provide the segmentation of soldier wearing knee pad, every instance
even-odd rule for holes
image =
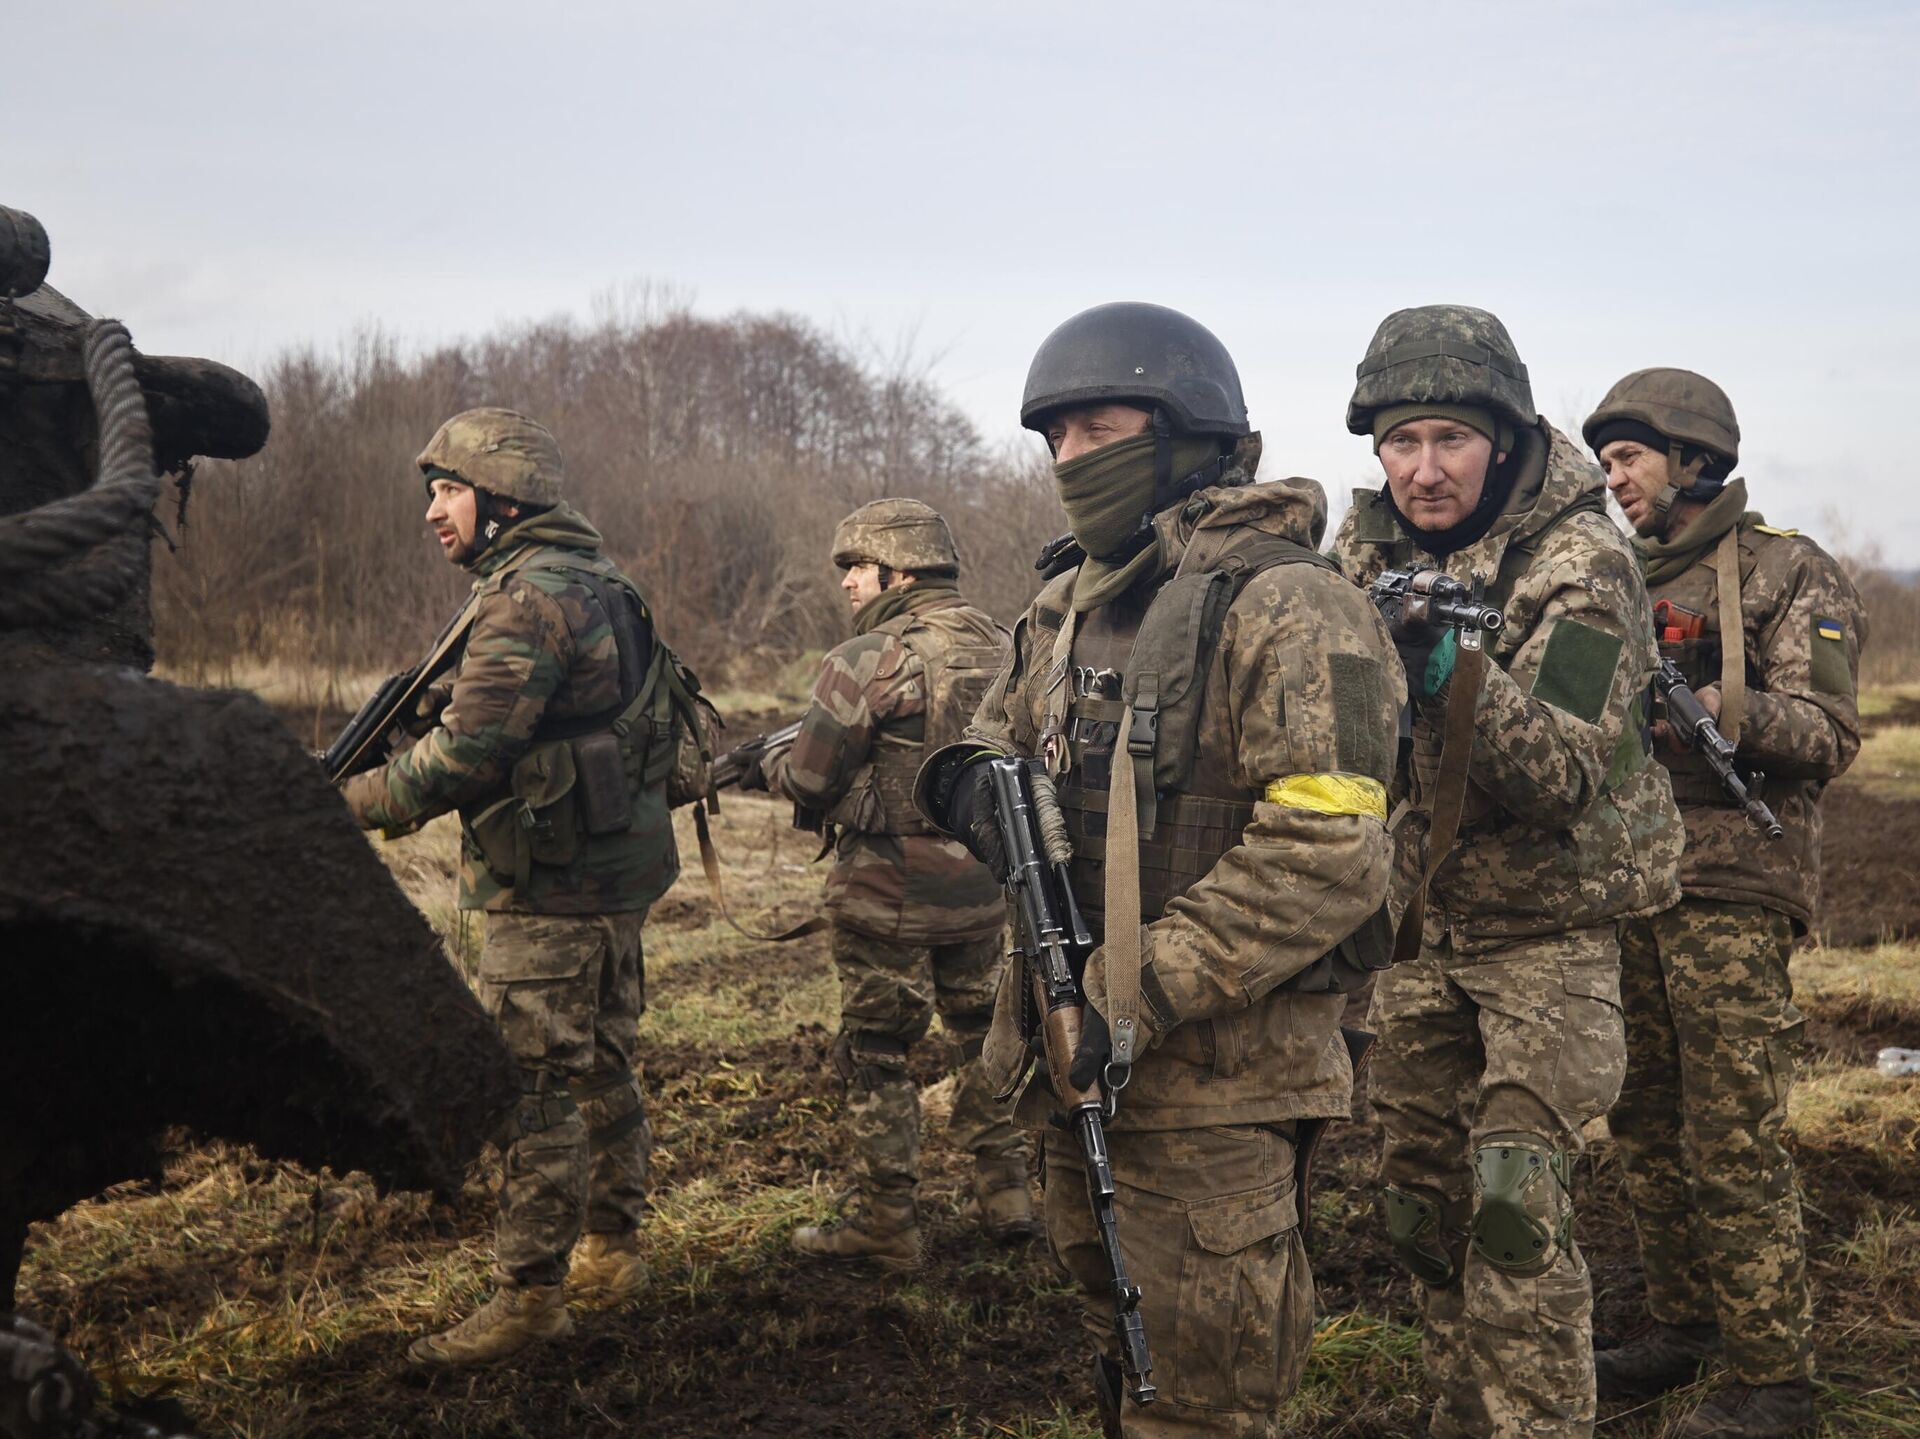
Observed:
[[[648,908],[677,877],[678,860],[663,787],[674,758],[675,696],[687,703],[689,679],[661,643],[639,591],[600,551],[601,535],[562,496],[562,456],[550,431],[515,411],[479,408],[448,420],[417,460],[431,500],[426,514],[448,559],[474,575],[474,591],[456,626],[460,657],[449,681],[428,692],[415,746],[343,784],[344,799],[363,827],[402,831],[457,810],[464,833],[459,906],[485,912],[478,990],[523,1069],[524,1094],[501,1139],[503,1166],[493,1299],[449,1332],[416,1340],[409,1357],[429,1366],[490,1362],[571,1330],[562,1283],[613,1298],[636,1292],[646,1277],[635,1236],[646,1212],[650,1129],[634,1064],[642,996],[641,930]]]
[[[828,653],[794,744],[764,757],[746,786],[764,783],[835,826],[837,850],[825,897],[842,994],[842,1029],[833,1049],[836,1069],[846,1084],[845,1121],[857,1164],[854,1195],[838,1219],[794,1233],[795,1249],[822,1258],[865,1259],[896,1270],[917,1266],[920,1106],[906,1058],[937,1012],[964,1054],[948,1134],[976,1160],[970,1209],[998,1240],[1023,1240],[1034,1234],[1025,1141],[983,1090],[978,1061],[1001,951],[1004,905],[993,877],[958,844],[933,832],[912,807],[912,783],[927,748],[957,736],[1006,653],[1007,633],[960,594],[958,552],[944,518],[916,499],[884,499],[861,507],[838,525],[831,550],[853,613],[854,637]]]
[[[1387,569],[1438,568],[1466,582],[1478,578],[1508,623],[1476,652],[1452,631],[1397,619],[1393,634],[1407,675],[1411,741],[1400,775],[1397,894],[1405,904],[1395,966],[1379,979],[1371,1012],[1380,1040],[1370,1087],[1384,1130],[1382,1211],[1395,1254],[1420,1283],[1435,1439],[1591,1434],[1595,1414],[1589,1272],[1574,1240],[1570,1175],[1584,1125],[1612,1104],[1626,1064],[1619,987],[1619,922],[1672,904],[1682,829],[1665,775],[1646,747],[1644,694],[1655,665],[1649,602],[1632,553],[1605,513],[1602,476],[1534,410],[1526,369],[1496,317],[1464,306],[1426,306],[1389,315],[1359,365],[1348,428],[1373,440],[1386,483],[1357,493],[1332,551],[1350,577],[1366,585]]]
[[[1756,831],[1694,750],[1660,744],[1687,829],[1680,905],[1625,927],[1623,977],[1629,1052],[1626,1086],[1609,1120],[1623,1160],[1644,1260],[1652,1328],[1596,1358],[1601,1395],[1651,1396],[1693,1381],[1708,1358],[1722,1350],[1735,1382],[1690,1415],[1682,1434],[1734,1438],[1795,1434],[1813,1423],[1811,1316],[1799,1200],[1783,1133],[1802,1017],[1792,1002],[1788,962],[1794,940],[1809,929],[1818,895],[1821,791],[1850,764],[1861,742],[1855,683],[1867,616],[1852,582],[1816,543],[1749,510],[1746,480],[1734,478],[1740,429],[1727,395],[1702,375],[1668,368],[1637,371],[1618,382],[1582,428],[1633,530],[1655,604],[1662,654],[1679,666],[1745,764],[1769,775],[1766,799],[1786,833],[1774,843]]]

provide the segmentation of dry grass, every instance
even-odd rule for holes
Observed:
[[[1920,727],[1908,725],[1882,725],[1867,736],[1855,761],[1845,778],[1845,782],[1869,788],[1882,797],[1920,798]]]

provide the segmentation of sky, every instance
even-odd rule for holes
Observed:
[[[163,5],[66,0],[13,14],[0,149],[0,202],[36,213],[53,237],[53,283],[92,311],[124,317],[145,351],[207,355],[248,369],[295,345],[334,346],[372,325],[412,347],[593,309],[611,293],[665,286],[704,313],[787,310],[886,356],[910,347],[992,442],[1013,438],[1026,363],[1054,324],[1093,303],[1142,298],[1188,311],[1234,353],[1267,454],[1263,473],[1315,475],[1336,499],[1379,478],[1367,444],[1343,429],[1354,369],[1377,322],[1393,308],[1440,301],[1479,304],[1507,322],[1549,418],[1573,427],[1625,371],[1674,364],[1709,374],[1734,398],[1753,503],[1771,519],[1907,569],[1920,561],[1920,493],[1903,448],[1920,381],[1920,7],[1909,3],[1324,3],[813,0],[809,3],[353,3],[300,7],[190,0]]]

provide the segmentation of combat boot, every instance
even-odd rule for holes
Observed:
[[[561,1285],[529,1286],[502,1284],[486,1305],[445,1332],[416,1339],[408,1349],[408,1359],[416,1365],[439,1368],[489,1364],[503,1360],[538,1342],[566,1337],[574,1331]]]
[[[1803,1433],[1814,1425],[1815,1415],[1812,1386],[1809,1379],[1802,1378],[1780,1383],[1754,1386],[1737,1384],[1713,1393],[1689,1418],[1679,1432],[1683,1439],[1778,1439]]]
[[[567,1280],[568,1288],[593,1301],[615,1302],[632,1297],[645,1288],[650,1276],[640,1254],[636,1235],[629,1233],[587,1233],[573,1248]]]
[[[1721,1342],[1717,1323],[1674,1325],[1655,1320],[1639,1334],[1615,1348],[1596,1351],[1594,1356],[1598,1397],[1607,1399],[1626,1397],[1651,1398],[1696,1381],[1706,1361],[1719,1351]]]
[[[977,1159],[972,1194],[963,1210],[963,1217],[978,1221],[992,1239],[1005,1243],[1022,1243],[1037,1237],[1041,1227],[1033,1211],[1025,1159]]]
[[[915,1203],[912,1198],[858,1195],[846,1202],[839,1217],[822,1225],[801,1227],[793,1232],[790,1246],[800,1254],[839,1260],[865,1259],[896,1273],[917,1269],[922,1261]]]

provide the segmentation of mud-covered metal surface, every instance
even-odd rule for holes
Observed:
[[[504,1046],[424,919],[401,894],[307,754],[263,705],[246,695],[185,690],[144,677],[153,657],[147,578],[157,477],[203,455],[245,457],[267,438],[267,401],[250,379],[212,361],[140,356],[120,326],[97,321],[45,282],[51,247],[33,217],[0,206],[0,572],[1,771],[7,796],[0,808],[0,1084],[11,1099],[0,1137],[0,1311],[9,1308],[26,1227],[115,1182],[152,1173],[162,1132],[181,1126],[318,1168],[363,1169],[385,1185],[452,1191],[519,1089]]]

